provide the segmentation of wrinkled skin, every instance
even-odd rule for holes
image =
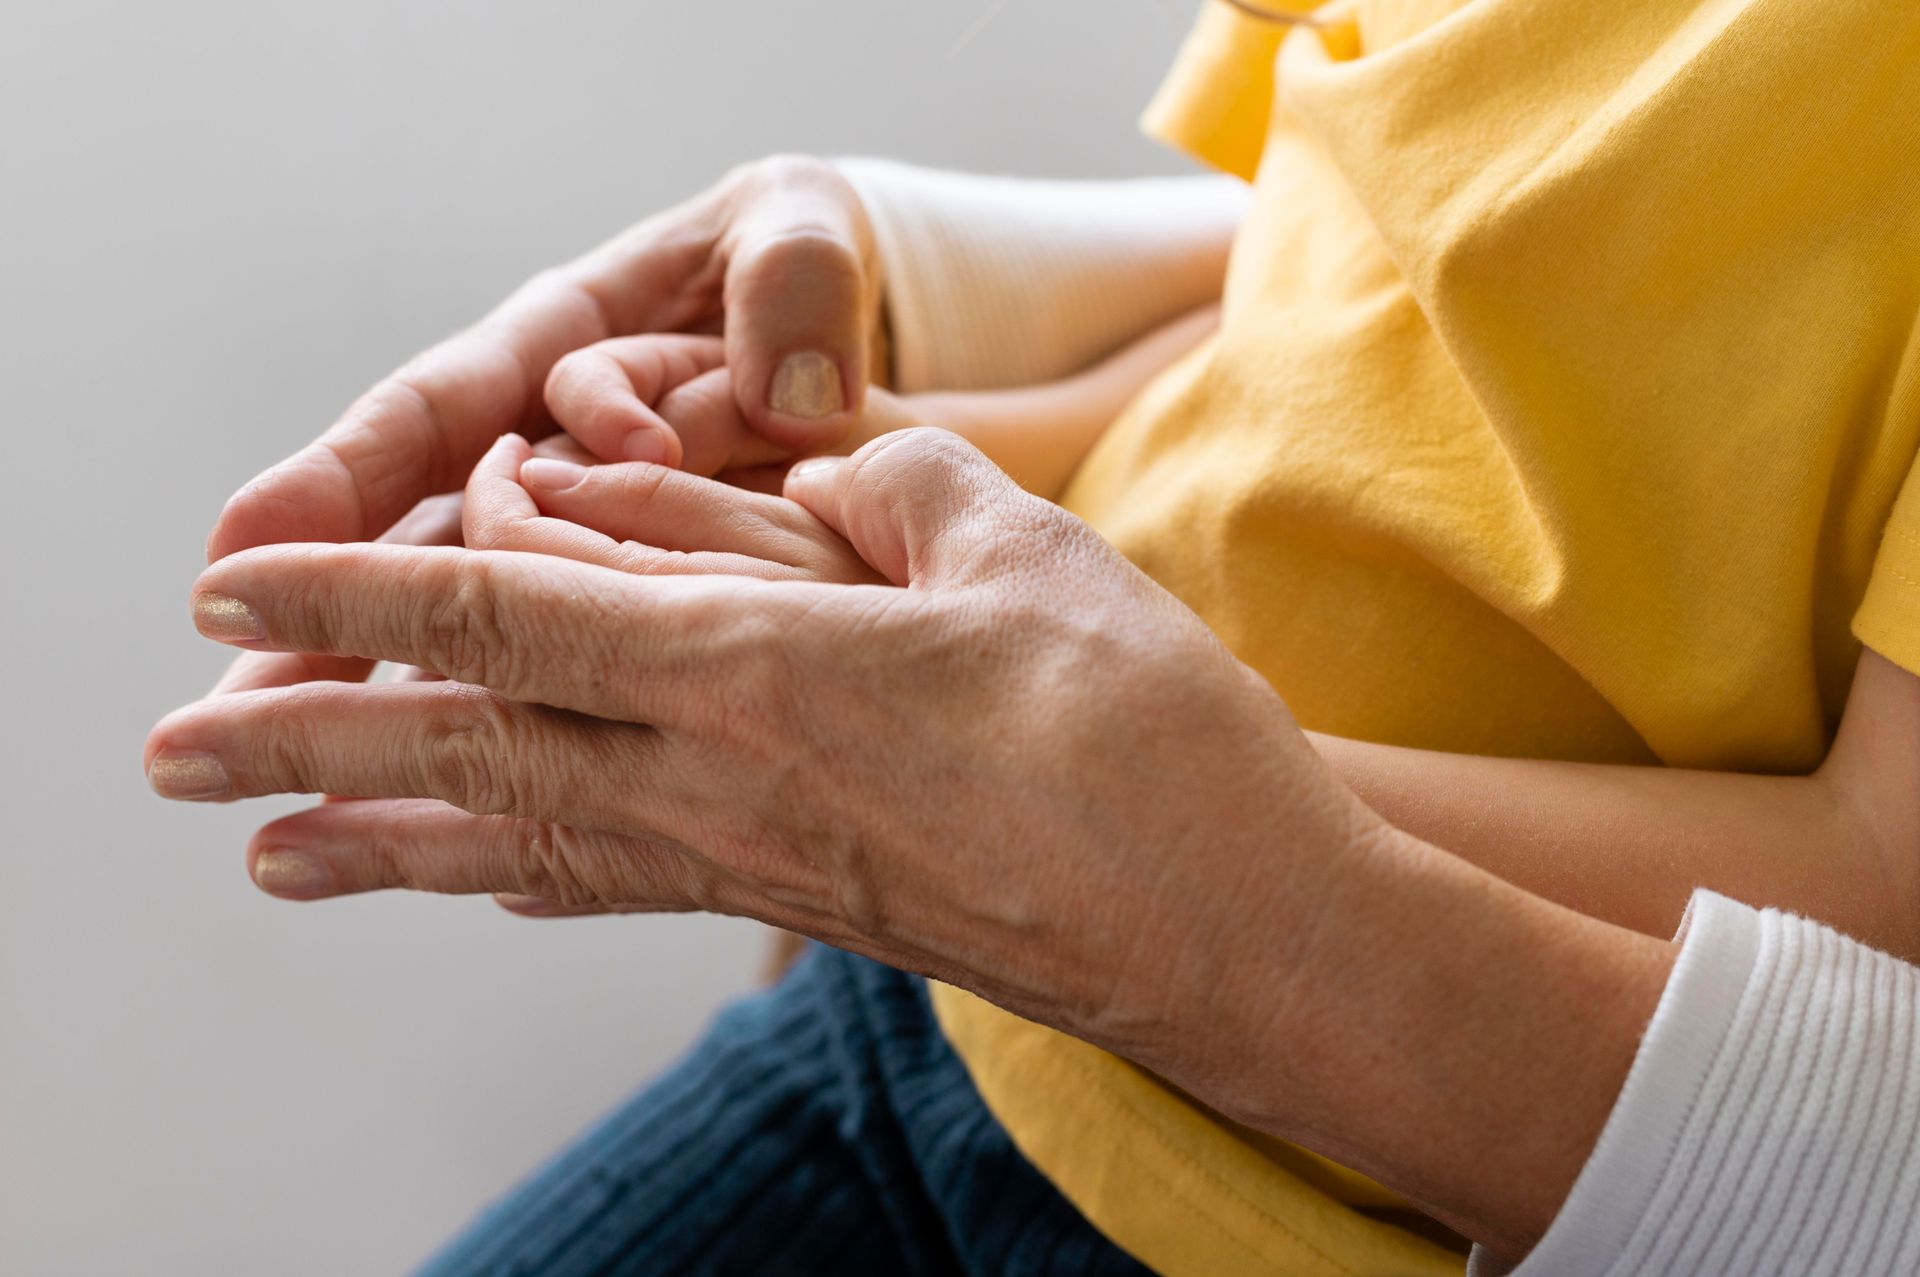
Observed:
[[[408,662],[450,681],[391,685],[321,684],[216,697],[173,714],[153,731],[148,758],[216,758],[226,782],[203,799],[304,791],[358,796],[269,824],[250,850],[257,881],[303,900],[382,888],[513,893],[559,904],[744,914],[973,989],[1011,1009],[1127,1055],[1233,1109],[1249,1033],[1279,1012],[1292,952],[1312,934],[1275,934],[1288,895],[1331,892],[1349,854],[1389,834],[1318,762],[1278,698],[1193,616],[1071,516],[1017,488],[973,448],[942,432],[916,429],[795,470],[787,493],[884,583],[846,584],[745,575],[638,575],[542,554],[386,545],[260,547],[215,563],[194,590],[202,629],[246,646]],[[483,466],[476,487],[511,487],[512,444]]]

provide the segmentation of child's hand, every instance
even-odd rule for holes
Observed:
[[[607,340],[575,352],[556,364],[546,384],[545,398],[551,416],[593,455],[607,462],[648,461],[762,490],[778,491],[781,466],[801,455],[750,427],[738,404],[721,337],[678,334],[653,334]],[[1092,444],[1127,403],[1154,375],[1202,341],[1218,323],[1211,306],[1169,323],[1081,373],[1057,382],[1005,391],[920,394],[904,398],[871,386],[839,441],[816,440],[806,451],[848,453],[882,434],[922,424],[940,425],[970,440],[1030,491],[1056,496]]]
[[[468,547],[549,554],[638,574],[719,574],[851,584],[884,583],[845,540],[801,506],[782,497],[755,492],[656,464],[634,462],[585,466],[536,454],[523,438],[507,434],[476,465],[464,495],[463,528]]]
[[[545,400],[553,419],[595,456],[606,462],[646,461],[704,476],[778,465],[800,455],[754,431],[739,408],[720,337],[677,334],[649,334],[607,340],[571,353],[556,364],[545,385]],[[853,432],[833,450],[849,450],[879,433],[915,423],[895,399],[873,389]]]

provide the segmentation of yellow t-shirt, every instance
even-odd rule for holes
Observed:
[[[1839,717],[1861,642],[1920,671],[1920,481],[1906,484],[1920,434],[1920,10],[1913,0],[1364,0],[1321,8],[1318,29],[1282,29],[1210,5],[1148,116],[1149,128],[1255,184],[1256,203],[1234,249],[1220,334],[1158,380],[1101,441],[1064,500],[1189,606],[1283,694],[1305,726],[1347,736],[1454,751],[1790,773],[1818,763]],[[1461,1257],[1358,1210],[1392,1200],[1351,1172],[1235,1128],[1126,1062],[941,987],[940,1021],[1017,1144],[1105,1234],[1164,1274],[1458,1273]]]

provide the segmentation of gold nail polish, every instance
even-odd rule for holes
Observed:
[[[255,613],[238,599],[214,593],[203,593],[193,599],[193,615],[196,627],[205,637],[225,641],[248,641],[266,638],[264,629]]]
[[[228,792],[230,785],[228,774],[218,758],[210,753],[181,751],[176,753],[163,753],[155,757],[147,770],[150,787],[161,796],[174,799],[200,799],[220,796]]]
[[[844,408],[844,394],[840,372],[836,362],[817,351],[803,351],[787,355],[776,371],[769,391],[768,404],[776,412],[808,420],[824,418],[840,411]]]
[[[273,894],[292,895],[307,895],[323,893],[332,886],[331,872],[320,858],[308,852],[293,850],[274,850],[260,852],[255,858],[252,877],[259,887]]]

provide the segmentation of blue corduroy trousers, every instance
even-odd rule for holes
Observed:
[[[779,985],[725,1009],[691,1052],[483,1214],[422,1268],[420,1277],[548,1277],[785,1274],[1145,1277],[1146,1270],[1096,1232],[1020,1154],[987,1109],[935,1023],[924,982],[862,958],[814,945]]]

